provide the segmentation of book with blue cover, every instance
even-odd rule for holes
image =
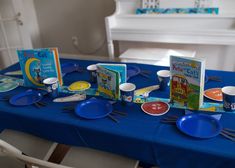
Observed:
[[[57,48],[43,48],[41,49],[33,49],[21,50],[17,50],[20,65],[24,80],[24,86],[38,88],[42,88],[44,87],[43,80],[50,77],[54,77],[58,78],[59,83],[62,87],[63,83],[61,70],[59,56]]]

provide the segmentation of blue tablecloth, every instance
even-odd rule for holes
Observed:
[[[102,150],[119,154],[143,161],[144,162],[156,165],[160,165],[161,168],[176,167],[182,168],[195,167],[228,167],[235,168],[235,143],[228,140],[220,136],[210,139],[197,139],[186,136],[177,130],[176,126],[163,124],[159,122],[162,116],[158,117],[149,116],[141,111],[140,105],[136,104],[132,106],[122,106],[119,102],[114,105],[114,109],[120,111],[127,111],[128,117],[119,117],[119,123],[114,122],[108,118],[93,120],[86,120],[78,117],[72,113],[64,113],[62,109],[65,106],[70,105],[70,103],[53,103],[51,98],[45,97],[44,101],[48,102],[48,106],[40,109],[33,106],[21,107],[15,107],[4,101],[0,101],[0,128],[8,128],[26,132],[54,141],[61,143],[78,146],[84,146]],[[162,69],[169,69],[166,67],[143,65],[137,64],[142,70],[151,70],[151,80],[140,76],[135,77],[129,80],[137,85],[137,89],[151,85],[157,84],[156,71]],[[205,85],[205,89],[215,87],[222,87],[226,85],[235,85],[235,72],[225,72],[208,70],[207,75],[214,75],[222,77],[223,82],[214,82],[210,81]],[[88,72],[79,73],[74,72],[64,77],[64,84],[68,85],[75,81],[82,80],[89,80]],[[221,120],[222,125],[235,130],[235,114],[229,113],[223,113]],[[82,68],[97,62],[89,61],[62,59],[60,63],[71,62],[77,62]],[[170,92],[153,91],[150,96],[167,98]],[[20,87],[10,92],[0,93],[1,96],[19,93],[28,89]],[[1,75],[5,72],[19,69],[19,65],[17,64],[1,71]],[[185,112],[180,109],[172,109],[168,112],[174,114],[181,115]]]

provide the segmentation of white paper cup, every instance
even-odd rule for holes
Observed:
[[[90,82],[92,83],[96,83],[97,81],[97,74],[96,69],[97,71],[97,65],[96,64],[92,64],[93,65],[89,65],[87,68],[88,72],[89,70],[90,76]]]
[[[43,83],[46,87],[47,91],[51,97],[55,98],[56,97],[57,97],[59,92],[58,91],[59,87],[59,83],[57,78],[55,77],[49,77],[51,78],[47,78],[43,80]]]
[[[131,105],[133,101],[134,96],[134,92],[136,88],[135,84],[131,83],[124,83],[120,85],[119,84],[119,88],[121,92],[121,99],[124,104],[126,104]]]
[[[168,70],[159,70],[161,71],[157,71],[157,74],[159,82],[159,90],[167,90],[165,89],[169,86],[168,85],[170,78],[170,71]]]
[[[235,111],[235,86],[227,86],[222,88],[223,98],[223,107],[225,111]]]

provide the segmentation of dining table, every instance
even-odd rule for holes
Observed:
[[[218,167],[235,168],[235,142],[229,140],[220,135],[212,138],[202,139],[188,136],[183,133],[173,124],[167,124],[161,123],[161,119],[168,115],[172,115],[181,116],[185,113],[184,109],[175,108],[171,107],[167,114],[156,116],[148,115],[141,110],[141,104],[137,103],[130,105],[123,105],[122,101],[117,101],[112,105],[115,111],[125,112],[127,116],[116,116],[117,122],[113,121],[108,117],[90,120],[79,117],[73,111],[65,111],[63,107],[70,106],[75,107],[79,102],[61,102],[63,103],[53,102],[52,98],[48,96],[44,96],[42,101],[45,102],[46,106],[39,108],[33,105],[23,106],[15,106],[10,104],[9,101],[0,101],[0,129],[12,129],[28,133],[62,144],[92,148],[121,155],[138,160],[151,165],[157,165],[163,168],[220,168]],[[129,66],[137,66],[143,71],[151,72],[147,76],[139,75],[131,77],[128,82],[135,84],[137,89],[159,84],[157,77],[156,72],[160,70],[169,70],[169,67],[143,64],[129,63],[125,63]],[[78,64],[82,71],[77,71],[67,74],[63,77],[64,85],[68,86],[74,82],[79,81],[90,81],[90,74],[85,68],[92,64],[100,63],[101,61],[78,60],[72,59],[60,59],[61,64],[66,63],[74,63]],[[235,86],[235,72],[230,71],[212,70],[206,69],[206,75],[211,76],[218,76],[222,81],[208,80],[205,84],[204,89],[215,88],[221,88],[225,86]],[[199,111],[199,113],[214,114],[222,114],[220,121],[223,127],[235,129],[235,112],[213,112]],[[152,91],[149,95],[150,97],[169,98],[170,90],[169,88],[163,91],[159,90]],[[0,93],[0,97],[11,95],[15,95],[30,89],[24,86],[20,86],[15,89],[7,92]],[[2,75],[7,72],[20,70],[20,65],[17,63],[0,71]],[[87,99],[95,96],[98,100],[103,98],[93,95],[87,95]],[[91,83],[91,88],[96,89],[97,83]],[[213,102],[215,101],[204,98],[204,102]],[[70,95],[67,93],[60,93],[59,96],[65,96]],[[19,74],[16,78],[23,78]]]

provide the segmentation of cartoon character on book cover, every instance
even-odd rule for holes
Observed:
[[[43,49],[39,49],[19,50],[17,51],[22,72],[24,80],[24,85],[30,87],[34,87],[38,88],[44,87],[43,80],[49,77],[57,77],[60,83],[61,86],[62,84],[62,78],[60,64],[58,56],[58,52],[56,48],[47,48]]]
[[[192,109],[197,109],[201,106],[202,100],[202,91],[204,87],[203,83],[202,74],[203,69],[200,61],[198,61],[182,58],[176,57],[172,57],[171,55],[171,89],[170,93],[171,103],[176,103],[176,102],[182,105]]]
[[[119,97],[119,76],[118,72],[117,72],[110,70],[107,69],[101,66],[97,66],[97,75],[98,91],[101,93],[99,94],[107,98],[114,99],[118,99]]]

